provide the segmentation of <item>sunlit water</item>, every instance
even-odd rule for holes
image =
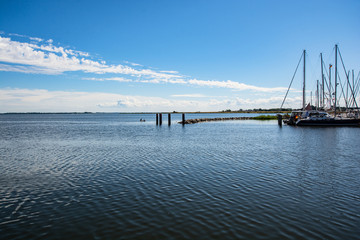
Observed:
[[[163,116],[163,126],[155,126],[155,114],[10,114],[0,116],[0,239],[360,239],[360,128],[300,128],[287,126],[279,127],[276,121],[234,121],[201,123],[183,126],[177,123],[182,115],[172,115],[172,125],[167,127],[167,115]],[[186,118],[219,117],[215,114],[198,115],[192,114]],[[147,122],[139,122],[139,118],[145,118]],[[243,115],[233,114],[220,117]]]

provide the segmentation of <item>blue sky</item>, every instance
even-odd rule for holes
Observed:
[[[310,90],[315,94],[316,80],[320,78],[320,51],[324,56],[325,64],[334,63],[334,45],[338,43],[347,70],[354,69],[356,76],[360,69],[360,1],[355,0],[335,1],[260,1],[193,1],[140,1],[136,0],[100,1],[36,1],[0,0],[0,112],[63,112],[69,111],[118,112],[161,111],[216,111],[228,109],[274,108],[280,106],[303,49],[307,49],[307,95],[310,100]],[[301,108],[301,70],[295,79],[285,107]]]

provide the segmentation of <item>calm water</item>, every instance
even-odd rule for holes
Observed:
[[[182,115],[173,115],[173,124],[168,128],[166,115],[163,126],[155,126],[155,115],[135,114],[54,114],[38,115],[17,114],[13,115],[0,115],[0,239],[251,239],[360,239],[360,128],[299,128],[287,126],[279,128],[276,121],[234,121],[201,123],[183,126],[176,124]],[[187,115],[187,118],[218,117],[214,114],[201,115]],[[146,118],[146,123],[139,122],[139,118]]]

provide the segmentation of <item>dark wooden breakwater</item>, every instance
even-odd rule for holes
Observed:
[[[237,117],[217,118],[203,118],[191,119],[185,120],[185,113],[182,113],[182,121],[178,122],[178,123],[183,125],[188,124],[193,124],[203,122],[223,121],[234,120],[273,120],[278,119],[279,125],[281,125],[280,122],[281,122],[281,118],[279,118],[280,113],[276,116],[270,115],[263,115],[252,117]],[[162,125],[162,113],[157,113],[156,116],[156,125]],[[171,115],[172,114],[168,113],[168,124],[170,127],[171,123]]]
[[[234,120],[248,120],[255,119],[252,117],[231,117],[227,118],[205,118],[193,119],[189,119],[184,121],[178,122],[181,124],[193,124],[203,122],[221,121]]]

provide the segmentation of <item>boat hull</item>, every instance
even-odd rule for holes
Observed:
[[[299,120],[296,122],[296,126],[360,126],[360,119],[346,119],[342,118],[344,119],[331,119],[321,120],[303,119]]]

